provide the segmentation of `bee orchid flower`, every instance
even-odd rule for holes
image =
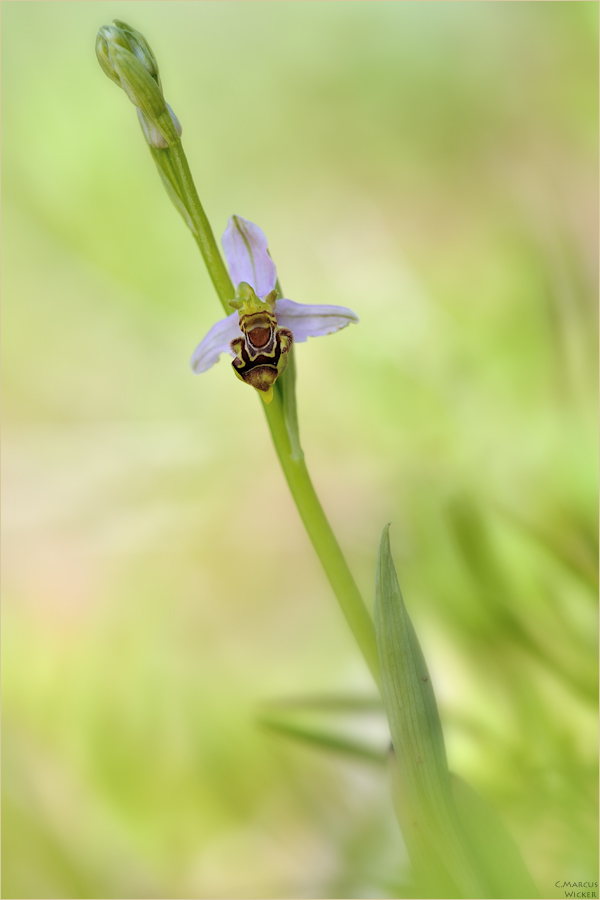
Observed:
[[[235,311],[229,316],[216,323],[197,347],[191,361],[193,371],[199,375],[215,365],[224,352],[233,357],[232,366],[237,377],[257,390],[266,404],[273,398],[273,386],[287,366],[290,350],[294,342],[304,342],[309,338],[333,333],[358,320],[356,314],[348,308],[330,305],[308,305],[277,297],[276,285],[277,275],[275,266],[269,254],[266,236],[258,226],[238,216],[230,217],[222,242],[232,281],[236,287],[235,296],[229,304]]]

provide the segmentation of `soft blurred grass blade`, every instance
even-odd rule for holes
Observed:
[[[26,808],[23,803],[16,802],[5,791],[2,801],[3,849],[2,858],[2,897],[88,897],[97,896],[94,872],[88,861],[66,844],[52,823],[47,822],[38,809]],[[35,858],[35,866],[30,862]]]
[[[398,764],[402,796],[399,805],[408,804],[409,810],[405,815],[399,815],[400,825],[410,820],[421,837],[414,843],[415,867],[417,873],[428,868],[437,869],[441,864],[463,897],[483,897],[487,894],[459,822],[452,794],[441,724],[427,666],[401,595],[390,550],[388,524],[383,532],[380,545],[376,578],[375,624],[382,678],[382,693]],[[411,841],[407,836],[409,854]]]
[[[267,709],[290,711],[295,710],[337,713],[341,714],[352,713],[378,713],[383,712],[383,705],[380,698],[348,694],[324,694],[322,695],[307,695],[294,697],[273,699],[265,702],[263,706]]]
[[[512,642],[524,650],[552,673],[558,672],[566,684],[587,702],[595,703],[597,699],[597,686],[595,677],[590,678],[590,666],[579,671],[558,655],[545,642],[541,630],[526,629],[515,611],[517,591],[513,586],[510,574],[502,564],[491,537],[489,527],[479,505],[471,498],[463,495],[454,499],[448,506],[448,517],[451,531],[467,567],[480,593],[490,620],[490,628],[497,639],[502,633],[505,639]]]
[[[383,764],[385,760],[385,754],[373,748],[363,744],[343,735],[334,734],[269,717],[261,717],[258,721],[259,726],[273,732],[298,741],[310,744],[319,749],[354,757],[372,763]]]
[[[463,495],[454,498],[448,505],[447,512],[451,531],[464,561],[476,582],[485,590],[486,608],[490,616],[494,616],[494,626],[530,653],[539,656],[541,652],[506,601],[511,593],[506,574],[498,560],[493,543],[490,537],[488,526],[479,506],[471,497]]]
[[[524,862],[518,847],[491,806],[471,787],[462,779],[452,774],[452,788],[458,812],[466,834],[491,889],[491,896],[497,898],[538,898],[539,894]]]
[[[544,548],[592,590],[592,596],[596,597],[599,585],[598,562],[598,542],[597,537],[587,523],[568,513],[562,516],[562,531],[556,526],[530,521],[520,514],[499,504],[497,508],[514,524]]]

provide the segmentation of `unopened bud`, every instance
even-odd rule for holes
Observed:
[[[106,75],[123,89],[131,101],[137,108],[144,133],[149,145],[162,149],[178,140],[181,130],[179,122],[166,102],[162,93],[157,62],[143,35],[116,19],[113,25],[103,27],[99,30],[96,42],[96,52],[99,63]]]
[[[128,48],[145,67],[151,76],[156,80],[157,84],[161,87],[158,65],[155,57],[149,45],[143,35],[125,23],[119,20],[113,20],[114,26],[128,42]]]

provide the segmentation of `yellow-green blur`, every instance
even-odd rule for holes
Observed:
[[[3,379],[3,896],[14,898],[314,898],[411,896],[410,875],[393,811],[385,767],[329,749],[291,739],[293,731],[349,734],[382,753],[389,739],[380,713],[285,712],[279,732],[257,725],[269,700],[311,694],[374,695],[374,688],[289,497],[255,393],[243,389],[225,361],[197,379],[188,367],[193,348],[223,313],[193,240],[164,192],[132,104],[103,76],[93,51],[97,30],[115,15],[143,33],[158,60],[164,93],[183,126],[183,142],[203,206],[217,235],[233,212],[258,223],[267,235],[285,296],[301,303],[336,303],[356,310],[360,326],[295,348],[301,441],[319,496],[364,596],[372,603],[379,534],[388,520],[398,578],[435,687],[451,768],[490,801],[520,847],[543,898],[565,896],[556,883],[596,880],[597,323],[597,3],[252,2],[3,2]]]

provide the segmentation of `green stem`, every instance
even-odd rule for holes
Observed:
[[[234,298],[235,291],[228,272],[217,246],[212,230],[197,193],[181,141],[169,146],[168,151],[173,163],[180,184],[187,201],[186,205],[193,224],[193,235],[198,245],[216,291],[226,314],[230,315],[232,311],[227,303]]]
[[[278,382],[271,404],[263,405],[275,448],[291,492],[307,532],[354,636],[378,686],[381,682],[374,625],[319,501],[310,478],[298,440],[295,419],[295,399],[287,404],[288,414],[294,421],[286,421],[283,399],[283,386]],[[227,314],[231,312],[228,302],[234,297],[234,289],[215,240],[214,235],[199,199],[182,146],[179,142],[170,146],[168,150],[182,195],[185,199],[185,206],[192,222],[192,230],[221,303]],[[288,390],[294,391],[293,372],[285,373],[280,382],[287,378]]]
[[[282,402],[279,393],[274,393],[273,402],[264,408],[275,448],[286,479],[306,530],[342,610],[377,685],[381,688],[381,680],[374,625],[318,498],[303,458],[297,458],[293,451],[286,426]]]

